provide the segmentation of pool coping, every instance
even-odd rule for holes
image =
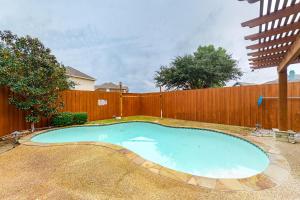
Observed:
[[[49,129],[36,132],[23,137],[19,141],[21,144],[29,146],[39,146],[43,147],[71,145],[93,145],[105,147],[113,150],[125,156],[132,162],[156,174],[166,177],[198,187],[202,187],[212,189],[223,191],[256,191],[271,188],[279,185],[286,181],[290,174],[290,167],[286,159],[281,155],[279,150],[274,145],[268,145],[259,141],[253,136],[240,135],[229,131],[207,128],[200,128],[188,126],[180,126],[165,124],[155,121],[131,120],[133,121],[102,124],[91,124],[54,128]],[[160,165],[145,159],[128,149],[118,145],[101,142],[78,142],[56,143],[44,143],[32,142],[31,139],[35,136],[46,132],[50,132],[54,130],[75,127],[100,126],[106,126],[124,123],[130,123],[133,122],[139,122],[150,123],[173,128],[180,128],[204,130],[213,131],[231,136],[248,142],[263,151],[269,157],[269,165],[264,171],[256,175],[246,178],[211,178],[194,175],[174,170]]]

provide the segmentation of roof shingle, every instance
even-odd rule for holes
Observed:
[[[96,91],[98,89],[119,89],[120,87],[120,86],[111,82],[107,82],[109,83],[104,83],[100,85],[96,85],[95,87]],[[128,90],[128,87],[126,86],[122,86],[122,89]]]
[[[83,73],[78,70],[71,67],[66,67],[66,74],[69,76],[73,77],[77,77],[81,78],[95,81],[96,79],[88,75]]]

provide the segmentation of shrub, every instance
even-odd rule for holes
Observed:
[[[59,113],[52,118],[51,123],[52,126],[63,126],[78,125],[83,124],[87,122],[88,117],[87,113],[79,113],[61,112],[63,113]]]
[[[68,126],[73,124],[74,115],[72,113],[66,112],[61,112],[63,113],[59,113],[52,118],[51,123],[54,126]]]
[[[74,125],[78,125],[83,124],[87,122],[88,117],[87,113],[73,113],[73,123]]]

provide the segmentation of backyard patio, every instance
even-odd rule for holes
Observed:
[[[238,134],[262,145],[271,146],[278,150],[275,154],[281,154],[287,161],[290,168],[290,172],[286,178],[277,177],[283,181],[278,185],[270,185],[270,182],[261,181],[259,182],[257,191],[247,191],[247,187],[240,191],[228,191],[231,187],[235,187],[234,183],[230,182],[226,183],[216,182],[216,189],[208,189],[204,187],[200,187],[187,184],[175,179],[160,175],[152,172],[130,160],[122,153],[113,149],[103,146],[87,144],[88,143],[76,144],[41,146],[22,144],[13,149],[0,154],[0,162],[6,164],[1,167],[0,172],[1,179],[0,181],[1,187],[0,191],[2,199],[118,199],[234,199],[295,199],[299,198],[300,192],[300,156],[299,158],[300,151],[299,144],[292,144],[276,141],[272,138],[268,137],[257,137],[251,136],[251,129],[242,127],[169,119],[161,119],[153,117],[130,117],[122,120],[127,121],[138,120],[149,121],[168,125],[215,129],[234,134]],[[102,124],[120,122],[115,120],[105,120],[101,121],[91,122],[93,124]],[[265,187],[272,187],[267,189],[261,189]]]
[[[277,199],[300,200],[300,80],[295,79],[296,71],[289,66],[300,62],[300,0],[239,0],[249,7],[232,10],[232,5],[226,9],[227,4],[221,1],[206,7],[206,3],[202,2],[206,17],[180,15],[181,19],[176,18],[180,10],[175,10],[173,17],[165,11],[173,9],[166,3],[163,15],[156,13],[163,4],[159,0],[153,11],[147,2],[143,2],[136,15],[130,2],[130,11],[123,8],[119,1],[116,5],[122,10],[112,13],[113,3],[107,7],[109,15],[100,17],[101,4],[85,9],[90,15],[84,14],[83,4],[73,3],[82,13],[78,21],[78,11],[70,15],[64,10],[63,14],[72,17],[71,23],[57,15],[64,34],[56,35],[53,27],[41,36],[38,28],[31,28],[30,35],[18,36],[14,27],[4,26],[7,30],[0,31],[0,199],[144,199],[214,199],[229,199],[270,200]],[[81,70],[85,67],[102,81],[118,81],[119,85],[101,90],[95,86],[96,79],[69,66],[82,64]],[[258,16],[242,23],[242,27],[255,28],[245,31],[246,35],[234,28],[241,23],[235,20],[252,9],[248,3],[256,5]],[[236,44],[243,37],[253,43],[247,44],[249,60],[243,62],[241,47]],[[89,27],[77,32],[74,28],[64,29],[64,23],[78,24],[85,19]],[[275,74],[277,79],[270,82],[265,80],[271,71],[264,71],[259,78],[259,70],[276,66]],[[236,81],[248,75],[255,83],[234,84],[231,88],[230,81]],[[108,17],[118,17],[115,13],[120,14],[119,19],[131,16],[128,23],[118,24]],[[199,13],[196,0],[193,5],[190,1],[183,13],[189,13],[195,8],[195,14]],[[30,17],[17,16],[12,8],[13,19],[23,18],[31,23],[35,18],[30,9]],[[204,20],[189,30],[187,25],[199,18]],[[221,17],[221,27],[211,29],[218,26],[217,13],[228,13]],[[134,24],[135,18],[141,20],[146,12],[146,22]],[[159,16],[151,29],[149,17]],[[117,25],[108,35],[102,35],[111,25]],[[59,52],[71,59],[65,64],[56,58],[65,59]],[[54,14],[62,11],[46,12],[49,6],[36,10]],[[67,43],[61,47],[55,45],[70,40],[79,44]],[[185,7],[173,1],[172,6],[177,9]],[[131,88],[140,88],[129,93],[123,82]],[[61,6],[56,2],[57,7],[74,9],[69,5]],[[26,33],[25,26],[22,21],[21,34]],[[39,16],[45,27],[49,22]],[[217,43],[224,40],[227,48]],[[90,25],[92,18],[97,18],[94,25]],[[77,49],[66,54],[69,47]],[[250,70],[243,67],[249,61]],[[241,13],[228,17],[237,10]],[[151,40],[142,42],[147,35]],[[201,36],[189,35],[190,31]],[[105,40],[112,43],[105,47]],[[137,32],[136,27],[146,32]],[[195,42],[201,43],[196,49]],[[186,29],[186,34],[178,32]],[[70,69],[76,72],[71,76]],[[152,81],[147,80],[151,73]],[[123,16],[120,11],[128,12]],[[161,20],[162,16],[170,18]],[[102,29],[98,32],[99,23]],[[194,38],[191,41],[183,38]],[[52,38],[62,38],[57,41]],[[214,30],[214,34],[207,32]]]

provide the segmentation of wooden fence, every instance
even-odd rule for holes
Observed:
[[[65,112],[88,112],[88,120],[91,121],[104,119],[108,119],[120,115],[120,94],[116,92],[112,92],[90,91],[77,91],[71,90],[73,91],[66,91],[62,93],[63,101],[65,105],[62,111]],[[98,100],[106,100],[107,104],[105,105],[99,105]]]
[[[122,104],[123,102],[122,111],[124,117],[129,116],[142,115],[141,108],[141,102],[140,98],[141,98],[139,93],[124,93],[122,97]]]
[[[84,91],[66,91],[61,94],[64,104],[64,108],[60,111],[77,112],[88,112],[88,118],[90,121],[97,120],[112,118],[114,116],[119,116],[120,112],[120,97],[119,93],[110,93],[102,92],[94,91],[96,92]],[[24,112],[17,110],[14,106],[9,104],[8,101],[9,92],[7,88],[0,88],[0,136],[10,133],[16,130],[23,130],[29,128],[29,124],[25,122]],[[37,124],[37,127],[44,127],[49,125],[47,119],[43,119],[40,123]],[[107,105],[98,106],[98,100],[107,100]]]
[[[267,85],[260,85],[236,87],[216,88],[195,90],[166,92],[161,93],[146,93],[142,94],[136,93],[128,93],[122,95],[122,112],[123,116],[145,115],[159,117],[162,113],[162,117],[207,122],[233,125],[253,127],[257,124],[261,124],[263,128],[272,128],[277,127],[277,99],[264,99],[262,105],[258,108],[257,103],[259,96],[270,97],[278,97],[278,91],[276,83]],[[90,121],[110,118],[120,115],[120,93],[95,92],[77,91],[64,91],[62,97],[66,107],[61,111],[80,112],[87,112]],[[16,130],[26,129],[30,126],[24,121],[24,112],[16,110],[13,106],[8,104],[8,100],[9,91],[5,88],[0,88],[0,136],[4,135]],[[289,129],[300,131],[300,99],[289,99],[288,103]],[[289,83],[288,88],[288,95],[291,97],[300,97],[300,83]],[[39,127],[48,125],[48,120],[44,119],[38,125]],[[107,100],[107,105],[98,106],[98,100]]]
[[[137,109],[133,112],[127,112],[126,116],[135,115],[139,115],[160,116],[160,112],[162,109],[162,117],[171,118],[198,121],[251,127],[255,127],[256,124],[260,124],[264,128],[275,128],[278,126],[277,113],[277,98],[264,98],[262,105],[258,107],[257,103],[259,96],[268,97],[278,97],[278,88],[277,84],[267,84],[265,85],[259,85],[236,87],[215,88],[183,91],[163,92],[162,94],[158,93],[134,94],[134,98],[124,96],[129,105],[131,102],[131,107]],[[290,98],[288,101],[288,112],[289,122],[288,127],[293,130],[300,131],[300,98]],[[289,83],[288,88],[288,97],[300,97],[300,83]]]

